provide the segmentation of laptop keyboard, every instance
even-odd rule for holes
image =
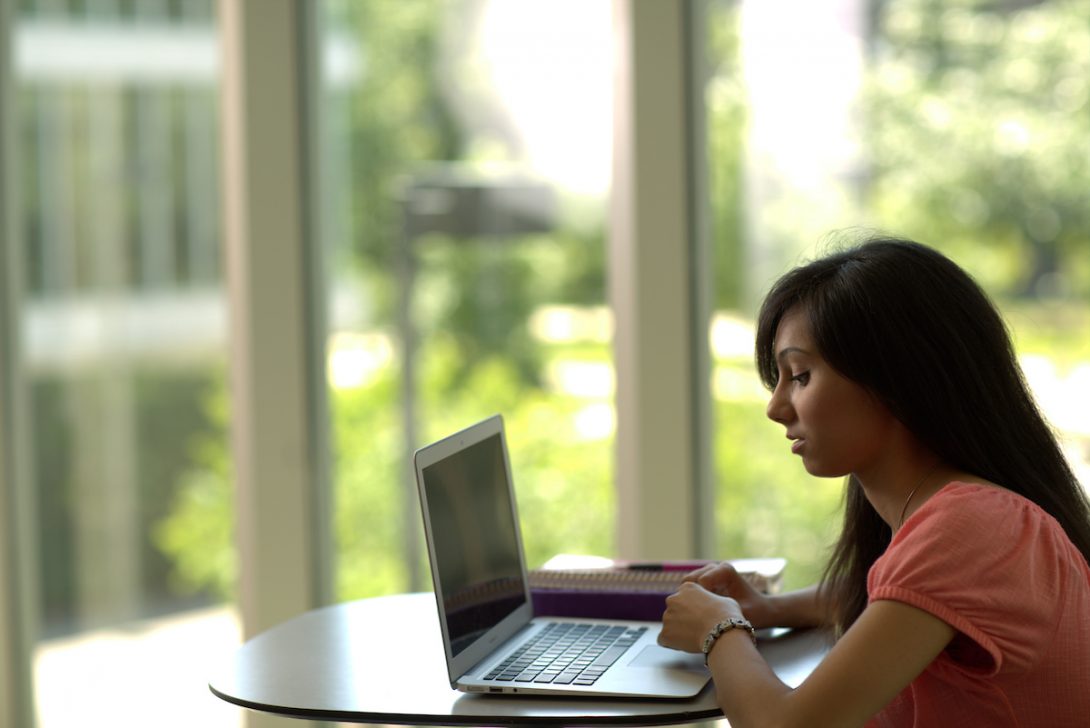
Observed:
[[[599,677],[631,647],[648,628],[644,627],[633,629],[619,625],[552,622],[517,649],[482,679],[501,682],[593,685]]]

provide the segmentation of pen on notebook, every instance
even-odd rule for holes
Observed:
[[[634,562],[626,565],[627,570],[644,571],[691,571],[702,567],[707,562]]]

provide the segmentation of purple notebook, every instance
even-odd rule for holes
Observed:
[[[665,610],[665,599],[673,592],[625,591],[599,591],[548,589],[532,589],[531,594],[535,616],[543,616],[620,619],[629,620],[660,621]]]
[[[631,562],[599,558],[563,555],[554,558],[539,569],[532,570],[529,575],[534,615],[544,616],[653,621],[661,621],[667,596],[674,593],[688,573],[711,562],[699,560],[655,562]],[[756,587],[767,594],[777,590],[786,562],[782,558],[767,559],[735,559],[730,563]]]

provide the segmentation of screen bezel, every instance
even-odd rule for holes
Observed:
[[[451,687],[455,687],[458,679],[526,625],[533,616],[532,606],[509,456],[502,416],[497,414],[416,451],[413,458],[418,493],[420,501],[440,628],[442,633],[445,655]],[[445,597],[434,553],[433,528],[430,518],[424,476],[425,469],[451,456],[494,436],[499,436],[504,468],[510,495],[511,515],[523,585],[523,603],[487,632],[457,655],[453,655],[443,606]]]

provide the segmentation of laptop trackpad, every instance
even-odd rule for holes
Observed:
[[[632,667],[642,667],[690,670],[700,672],[706,672],[707,668],[703,665],[703,656],[666,648],[656,644],[646,646],[628,665]]]

